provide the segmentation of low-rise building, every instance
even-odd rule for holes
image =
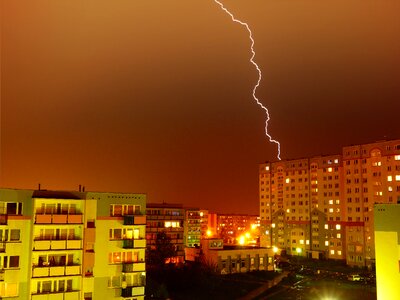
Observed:
[[[274,270],[274,253],[272,248],[266,248],[247,246],[224,245],[223,240],[214,238],[215,239],[206,239],[202,240],[201,247],[204,262],[215,268],[219,274],[225,274],[247,272],[257,270]]]

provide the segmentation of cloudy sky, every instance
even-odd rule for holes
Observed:
[[[250,63],[250,41],[246,29],[230,19],[213,0],[134,0],[104,1],[1,0],[1,163],[0,186],[15,188],[36,188],[39,182],[46,189],[77,189],[79,184],[85,185],[87,190],[147,193],[149,202],[173,202],[228,213],[258,213],[258,163],[276,160],[276,146],[269,143],[264,134],[265,113],[254,102],[251,93],[259,75]],[[256,95],[269,110],[271,117],[269,128],[271,135],[281,142],[283,159],[340,153],[342,146],[379,140],[400,138],[400,2],[396,0],[373,1],[369,0],[227,0],[222,2],[238,19],[248,22],[255,39],[256,60],[264,75]]]

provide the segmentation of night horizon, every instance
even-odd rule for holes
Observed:
[[[219,213],[258,214],[258,164],[267,161],[276,161],[276,145],[268,142],[264,134],[265,115],[252,98],[251,91],[257,79],[257,72],[249,62],[250,53],[248,34],[242,26],[236,24],[212,1],[173,1],[153,3],[122,1],[118,5],[107,1],[86,2],[16,1],[2,0],[1,5],[1,154],[0,187],[37,189],[39,182],[44,190],[77,190],[81,184],[91,191],[146,193],[148,202],[182,203],[186,206],[205,208]],[[269,133],[281,143],[281,155],[283,160],[341,153],[342,147],[400,138],[400,126],[398,122],[400,65],[399,19],[400,5],[395,0],[377,4],[373,1],[330,1],[322,3],[302,1],[221,1],[239,19],[248,23],[254,35],[256,55],[255,59],[264,74],[256,95],[270,112]]]

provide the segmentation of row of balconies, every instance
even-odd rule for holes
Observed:
[[[70,290],[72,291],[54,292],[45,292],[36,294],[32,294],[31,297],[32,300],[75,300],[80,299],[80,291],[76,291]]]
[[[82,224],[83,216],[82,214],[36,214],[35,217],[35,223],[38,224]]]
[[[61,276],[65,276],[80,275],[81,273],[81,266],[79,265],[71,265],[69,266],[53,266],[37,267],[33,267],[32,273],[32,277],[44,277]]]
[[[78,249],[82,249],[82,240],[34,240],[33,245],[33,250],[39,251],[48,250],[54,250],[71,249],[69,250]]]

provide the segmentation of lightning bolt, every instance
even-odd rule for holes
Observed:
[[[254,87],[252,92],[253,98],[260,107],[265,111],[266,115],[265,129],[265,133],[271,143],[275,143],[278,147],[278,151],[277,158],[281,161],[280,154],[280,142],[272,138],[272,137],[268,132],[268,124],[270,117],[268,109],[261,103],[256,95],[256,91],[260,84],[262,77],[262,73],[258,65],[254,60],[256,53],[254,47],[255,42],[253,38],[252,32],[248,24],[237,19],[235,17],[231,12],[227,10],[223,4],[217,0],[213,1],[220,6],[223,11],[224,11],[231,17],[232,21],[238,23],[246,28],[249,34],[249,37],[251,41],[251,47],[250,45],[252,55],[250,61],[254,66],[258,72],[258,78],[257,82]]]

